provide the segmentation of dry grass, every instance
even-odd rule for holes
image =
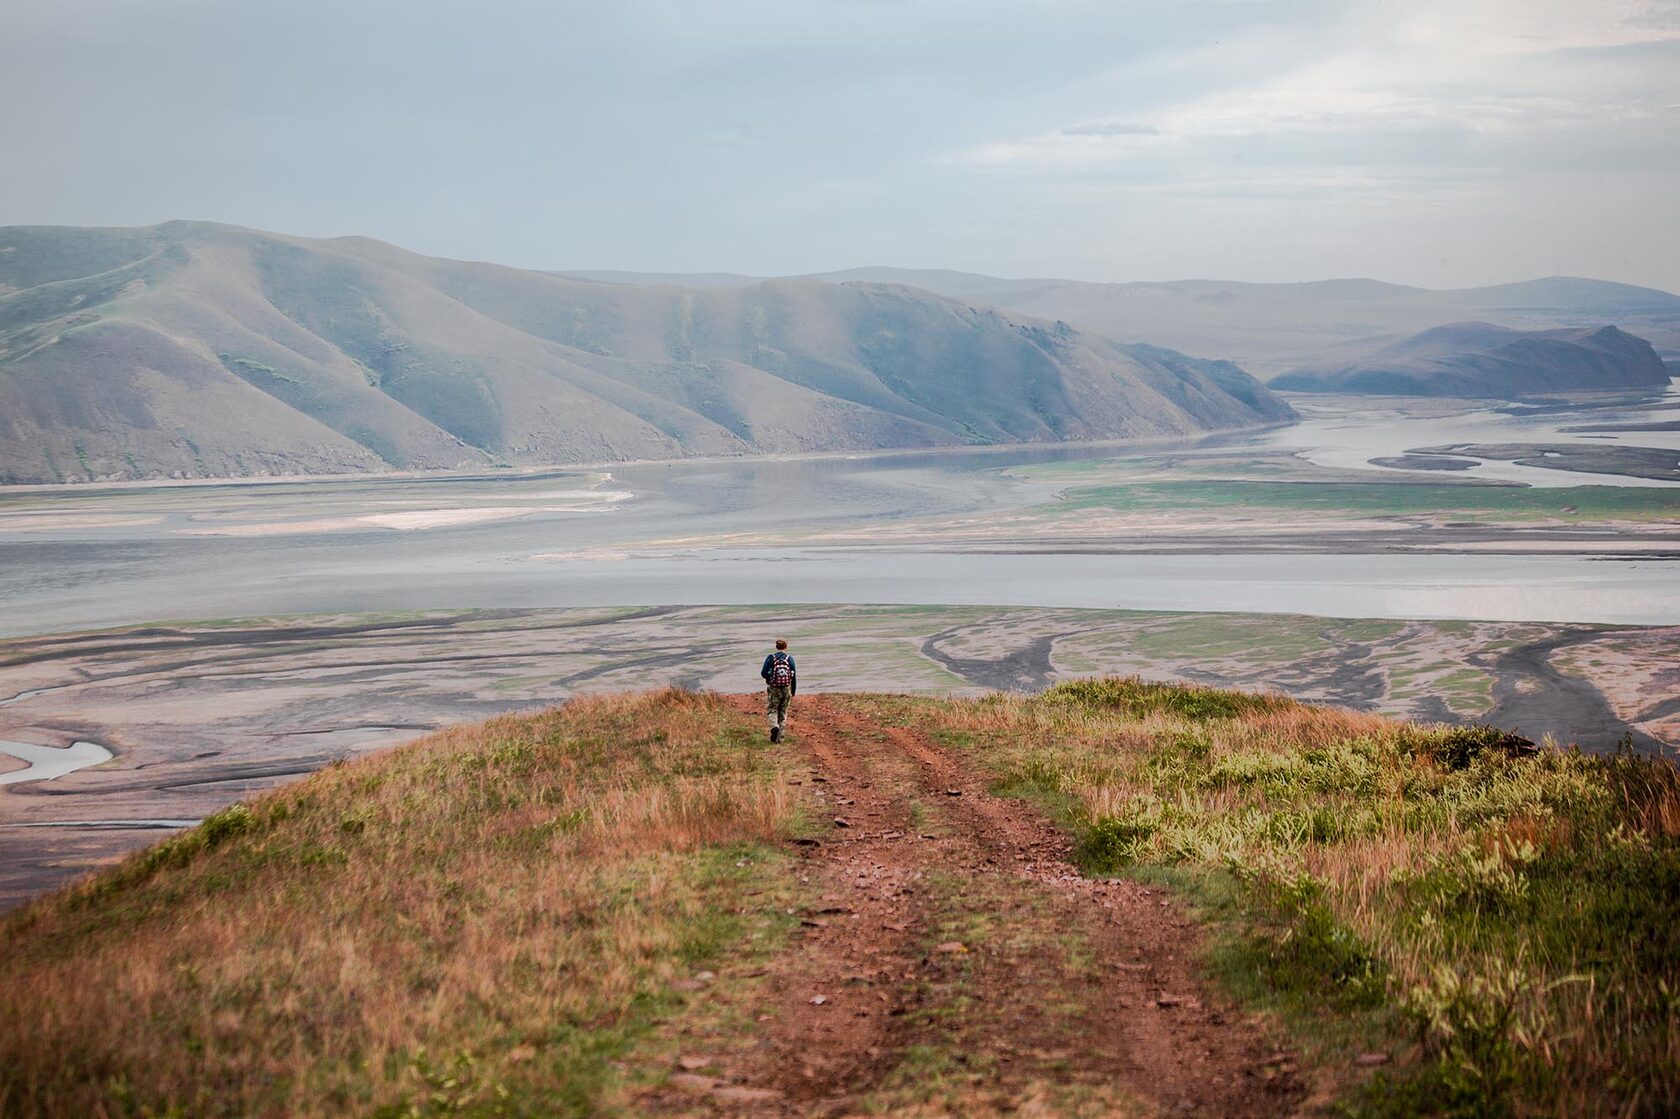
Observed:
[[[671,979],[690,970],[735,934],[730,915],[754,875],[774,874],[776,857],[756,846],[786,835],[796,818],[778,771],[715,698],[674,693],[578,700],[555,712],[450,730],[398,751],[333,768],[219,815],[197,829],[15,914],[1,926],[0,1114],[75,1117],[158,1113],[249,1115],[430,1114],[468,1106],[485,1114],[523,1114],[522,1099],[542,1099],[544,1113],[588,1110],[610,1088],[613,1041],[628,1036]]]

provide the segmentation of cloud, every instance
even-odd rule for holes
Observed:
[[[1116,121],[1101,121],[1064,126],[1058,130],[1060,135],[1075,137],[1112,137],[1119,136],[1158,135],[1158,129],[1151,125]]]
[[[14,0],[0,21],[0,99],[29,109],[0,116],[0,221],[130,225],[170,217],[206,217],[305,234],[368,233],[428,252],[525,265],[793,273],[880,262],[1114,279],[1241,272],[1253,279],[1360,273],[1417,281],[1478,282],[1533,270],[1614,273],[1615,277],[1680,287],[1672,184],[1680,175],[1680,3],[1675,0],[723,0],[490,0],[471,9],[445,0],[293,0],[286,4],[232,4],[210,0]]]
[[[1047,173],[1111,173],[1130,179],[1192,175],[1205,182],[1225,173],[1235,191],[1245,189],[1262,169],[1278,177],[1295,168],[1305,184],[1350,173],[1372,182],[1479,180],[1503,174],[1520,177],[1531,169],[1560,170],[1557,150],[1578,145],[1621,166],[1675,169],[1673,97],[1680,83],[1680,5],[1617,0],[1590,5],[1554,0],[1468,4],[1420,0],[1379,20],[1355,22],[1328,50],[1232,88],[1204,89],[1152,108],[1150,125],[1132,124],[1125,115],[1088,116],[1024,135],[988,140],[939,158],[939,162]],[[1218,55],[1193,50],[1177,61],[1181,69],[1218,65]],[[1577,161],[1576,170],[1589,173],[1601,164]]]

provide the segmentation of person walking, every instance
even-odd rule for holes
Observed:
[[[780,741],[783,732],[790,703],[797,690],[796,666],[792,655],[787,652],[788,642],[784,639],[776,639],[775,651],[766,657],[761,668],[761,675],[767,685],[767,708],[770,742],[775,743]]]

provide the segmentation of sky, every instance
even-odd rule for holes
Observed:
[[[0,26],[0,224],[138,225],[175,218],[214,220],[315,237],[362,233],[431,254],[535,267],[792,274],[877,264],[1112,281],[1212,278],[1285,282],[1357,275],[1441,288],[1571,273],[1680,291],[1680,0],[548,0],[5,0]]]

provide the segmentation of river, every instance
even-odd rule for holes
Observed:
[[[345,611],[759,602],[1031,605],[1310,613],[1348,617],[1399,617],[1669,624],[1680,621],[1680,568],[1663,560],[1582,555],[1338,554],[1020,555],[1005,540],[985,553],[874,547],[753,546],[753,538],[773,531],[789,539],[952,516],[983,518],[1046,503],[1058,487],[1005,472],[1015,465],[1115,456],[1113,447],[1043,446],[953,453],[740,460],[622,466],[590,490],[578,472],[502,476],[362,479],[223,486],[86,488],[0,497],[0,636],[16,636],[162,621]],[[1556,430],[1582,421],[1665,420],[1680,402],[1672,392],[1638,406],[1596,406],[1513,415],[1477,408],[1409,417],[1388,406],[1313,403],[1305,423],[1286,429],[1218,440],[1226,449],[1289,450],[1337,468],[1357,468],[1365,458],[1434,442],[1567,438]],[[1538,485],[1631,484],[1627,479],[1487,462],[1476,473]],[[1678,437],[1660,432],[1616,436],[1655,444]]]

